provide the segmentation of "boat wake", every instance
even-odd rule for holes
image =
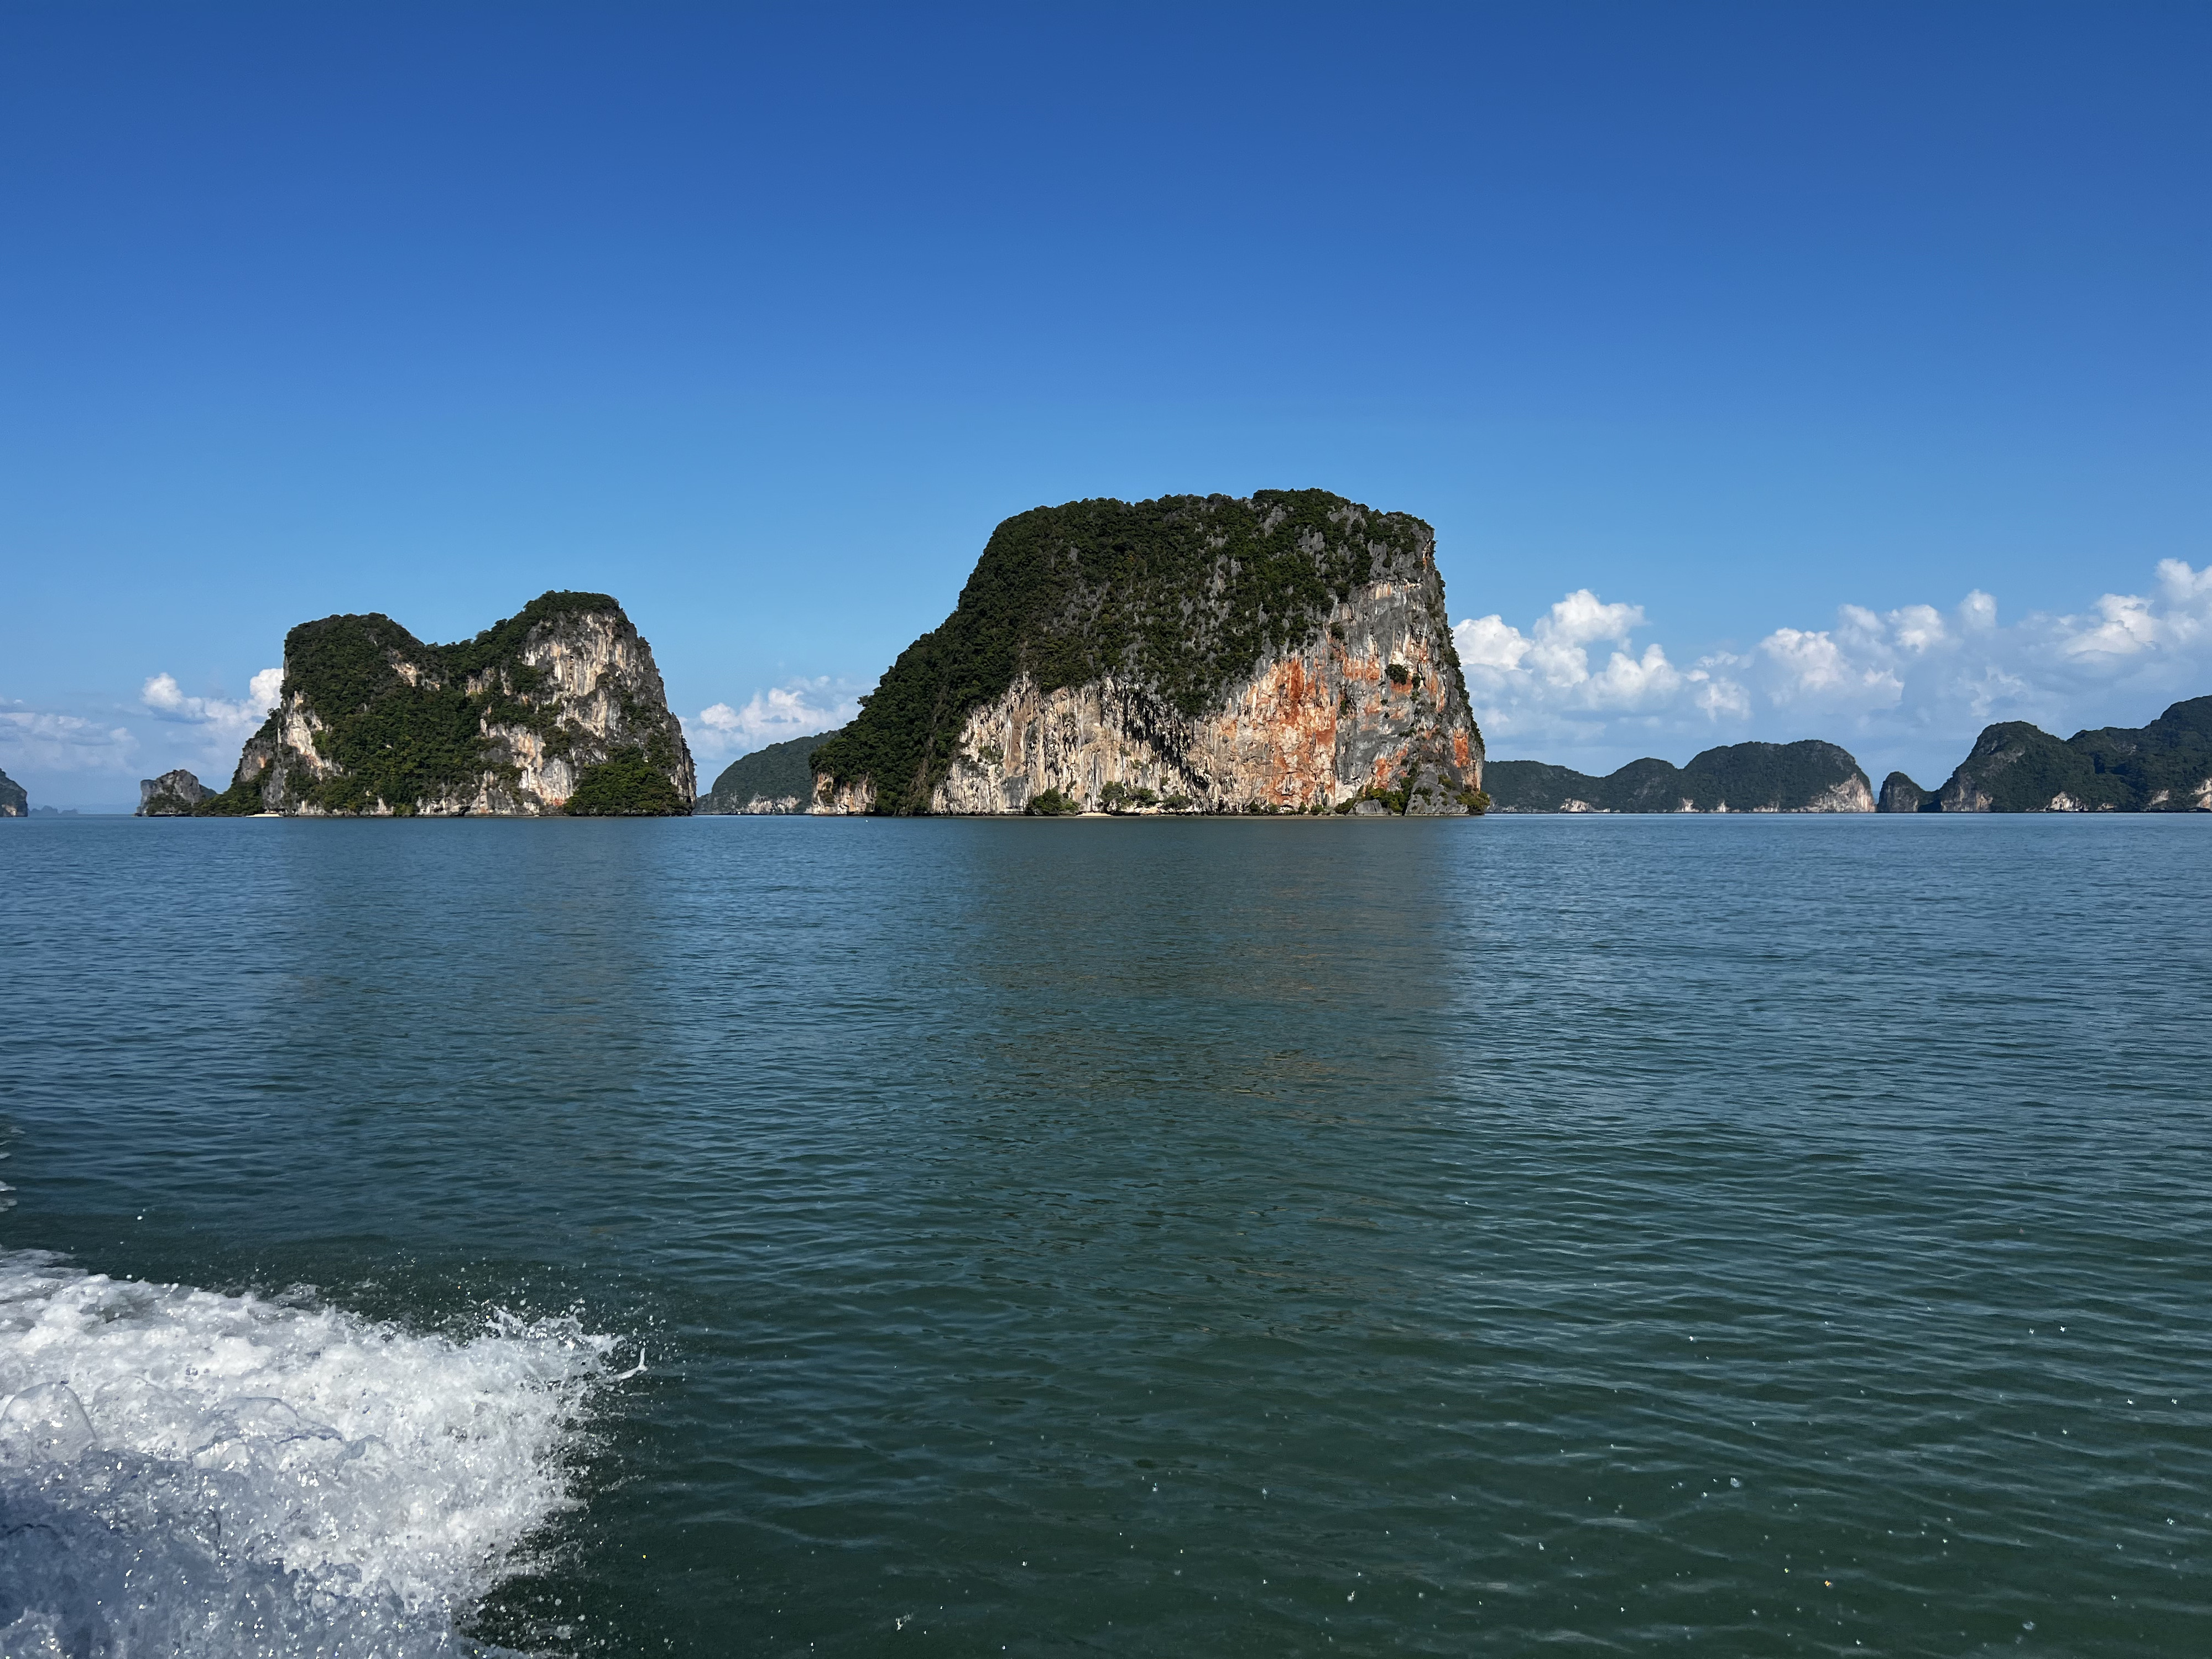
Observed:
[[[414,1334],[331,1309],[88,1274],[43,1252],[0,1252],[0,1659],[80,1656],[403,1656],[483,1652],[455,1624],[523,1559],[532,1534],[574,1501],[569,1488],[590,1395],[606,1377],[614,1338],[588,1334],[573,1318],[526,1322],[500,1315],[470,1340]]]

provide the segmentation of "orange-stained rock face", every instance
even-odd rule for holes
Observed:
[[[1324,586],[1240,586],[1228,540],[1211,543],[1213,575],[1161,599],[1112,586],[1121,575],[1074,578],[1056,612],[1008,627],[1001,663],[1080,664],[1091,678],[1054,686],[1024,672],[986,702],[939,702],[926,747],[904,735],[866,752],[917,756],[895,790],[900,811],[921,807],[921,777],[928,777],[927,811],[956,814],[1018,813],[1046,791],[1114,810],[1316,811],[1346,807],[1370,793],[1388,797],[1388,811],[1458,815],[1480,784],[1484,752],[1451,641],[1431,531],[1419,520],[1340,502],[1327,514],[1333,529],[1301,529],[1297,552],[1314,557]],[[1182,646],[1212,674],[1237,674],[1200,690],[1182,670],[1162,671],[1158,628],[1174,629],[1172,604],[1181,605]],[[815,811],[872,811],[880,801],[865,779],[840,787],[818,776]],[[1212,510],[1204,498],[1174,498],[1167,523],[1200,523]],[[1339,533],[1359,537],[1387,520],[1389,534],[1359,542],[1356,563],[1328,551]],[[1078,561],[1079,539],[1048,556]],[[950,678],[935,696],[971,696]],[[1254,638],[1270,641],[1255,659],[1243,657]],[[926,656],[915,658],[914,676],[932,673]],[[1231,615],[1231,592],[1249,612]],[[837,763],[857,771],[850,750]],[[927,696],[903,705],[927,710]]]
[[[1202,718],[1188,720],[1143,687],[1110,678],[1044,692],[1026,676],[967,719],[951,773],[932,794],[933,811],[956,814],[1019,813],[1035,795],[1056,789],[1097,809],[1109,784],[1149,793],[1161,804],[1182,797],[1190,811],[1325,811],[1372,790],[1407,793],[1409,811],[1429,816],[1462,813],[1460,792],[1480,787],[1483,750],[1448,642],[1440,583],[1430,565],[1425,584],[1380,583],[1352,592],[1321,631],[1290,653],[1266,659]],[[874,794],[864,786],[818,793],[816,812],[866,812]],[[1403,686],[1389,678],[1394,663],[1408,675]]]

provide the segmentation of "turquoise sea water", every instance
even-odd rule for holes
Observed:
[[[430,1652],[488,1644],[552,1653],[1271,1655],[1332,1652],[2212,1653],[2212,840],[2203,818],[1658,818],[1451,822],[109,822],[0,823],[0,1122],[13,1200],[0,1232],[0,1651]]]

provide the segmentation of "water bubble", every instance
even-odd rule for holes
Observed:
[[[62,1381],[51,1381],[23,1389],[0,1407],[0,1462],[20,1464],[71,1462],[95,1443],[94,1432],[76,1395]]]

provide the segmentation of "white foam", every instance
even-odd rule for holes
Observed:
[[[89,1275],[44,1252],[0,1253],[0,1659],[66,1655],[404,1655],[476,1651],[454,1632],[454,1620],[519,1565],[532,1534],[573,1502],[568,1485],[590,1391],[605,1376],[613,1342],[568,1319],[526,1322],[501,1315],[470,1340],[414,1334],[334,1310]]]

